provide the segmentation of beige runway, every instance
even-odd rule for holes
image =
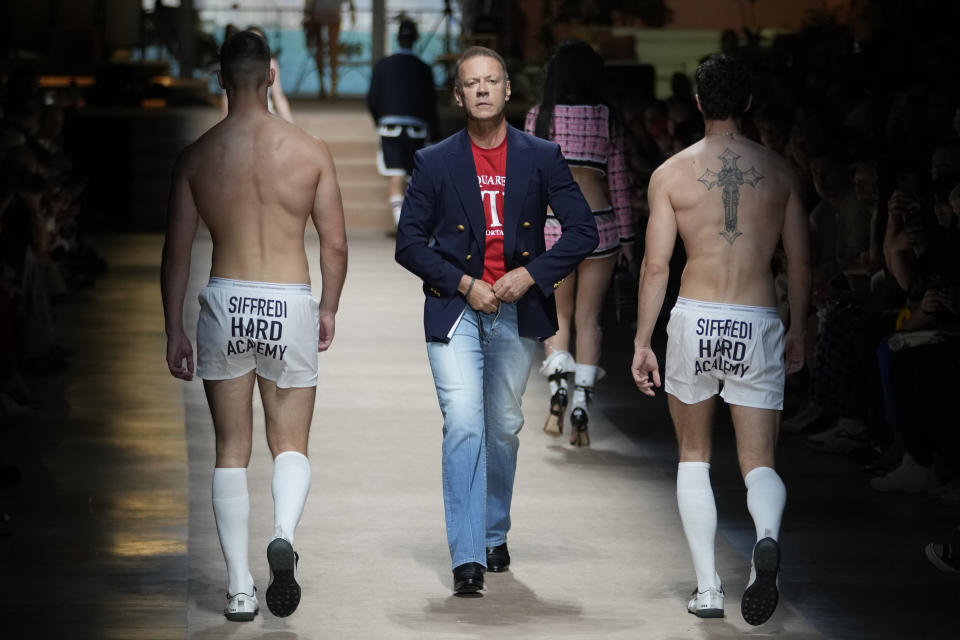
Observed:
[[[695,582],[676,507],[674,479],[645,461],[645,453],[597,415],[591,450],[576,450],[540,431],[547,384],[534,371],[525,394],[526,425],[522,433],[510,542],[513,563],[508,573],[488,575],[485,593],[480,599],[453,598],[440,483],[441,419],[422,337],[420,282],[393,262],[393,242],[380,232],[355,232],[350,236],[351,264],[332,349],[320,357],[320,380],[311,436],[312,489],[296,538],[303,596],[299,611],[287,619],[274,618],[263,606],[257,620],[248,624],[227,623],[222,614],[225,575],[210,504],[213,457],[212,427],[199,381],[184,386],[190,473],[190,492],[188,629],[191,638],[621,638],[726,638],[752,631],[792,638],[818,637],[785,603],[770,622],[755,631],[739,617],[739,595],[747,579],[748,563],[718,538],[718,566],[728,590],[726,619],[702,621],[685,612],[685,603]],[[264,551],[272,531],[271,460],[264,441],[262,417],[255,421],[255,451],[250,467],[252,570],[262,592],[269,578]],[[197,243],[188,301],[194,301],[208,270],[209,244]],[[308,247],[316,265],[316,244],[308,230]],[[195,302],[186,317],[196,318]]]
[[[0,433],[4,459],[15,457],[25,476],[17,493],[0,493],[13,514],[10,538],[0,537],[0,584],[5,638],[275,640],[624,638],[639,639],[735,638],[747,635],[807,638],[820,637],[785,599],[769,623],[752,629],[739,616],[739,601],[750,566],[742,544],[718,534],[718,567],[728,593],[725,620],[698,620],[684,610],[695,578],[675,504],[674,450],[663,413],[645,415],[622,370],[609,371],[591,422],[592,448],[578,451],[540,431],[546,408],[546,380],[534,372],[527,387],[510,545],[513,562],[509,573],[489,574],[483,598],[454,598],[444,526],[440,470],[441,419],[423,342],[421,283],[394,263],[384,180],[373,169],[375,141],[369,116],[355,105],[300,112],[303,127],[328,141],[336,159],[348,216],[350,266],[332,349],[320,357],[320,380],[311,436],[312,488],[297,536],[303,601],[292,617],[276,619],[264,607],[252,623],[229,623],[222,614],[226,576],[212,514],[213,431],[200,380],[184,384],[170,377],[163,360],[163,322],[159,286],[161,234],[106,234],[96,240],[111,269],[94,287],[77,292],[57,309],[62,326],[61,340],[75,352],[70,370],[34,379],[45,399],[31,423]],[[257,412],[251,472],[251,569],[263,594],[268,580],[265,551],[272,530],[271,463]],[[196,294],[206,281],[210,262],[210,239],[201,228],[192,266],[185,314],[191,339],[198,311]],[[821,561],[829,549],[811,534],[807,554],[789,545],[784,557],[797,568]],[[184,117],[191,125],[167,145],[180,147],[214,122],[216,112],[197,110]],[[740,480],[733,469],[716,475],[719,502],[731,497],[746,516]],[[306,235],[311,264],[317,265],[318,247],[312,227]],[[811,594],[817,582],[799,582],[791,593]],[[314,272],[314,294],[319,295],[320,273]],[[859,544],[860,538],[843,530],[839,534]],[[721,530],[731,511],[721,509]]]

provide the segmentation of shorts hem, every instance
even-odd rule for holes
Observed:
[[[258,379],[259,377],[274,383],[279,389],[300,388],[307,388],[316,387],[318,383],[318,377],[314,377],[312,381],[283,384],[271,377],[260,373],[255,366],[243,372],[235,375],[229,375],[217,374],[206,372],[202,374],[198,371],[195,377],[205,380],[213,381],[230,380],[237,379],[247,375],[252,371],[256,371]]]
[[[236,379],[244,376],[256,370],[256,365],[242,372],[235,375],[232,375],[208,372],[201,373],[199,368],[196,373],[196,377],[206,380],[215,381]]]
[[[309,388],[313,388],[317,387],[318,379],[314,379],[311,383],[304,384],[298,383],[293,383],[285,385],[286,386],[282,385],[278,382],[265,377],[267,379],[274,383],[280,389],[292,389]]]
[[[778,406],[762,406],[759,402],[745,401],[737,401],[740,399],[730,399],[724,396],[722,391],[721,396],[727,404],[749,408],[771,410],[782,411],[783,404],[783,400],[781,399]]]
[[[665,389],[665,393],[672,396],[682,403],[688,405],[694,405],[714,397],[720,395],[720,391],[714,391],[705,395],[701,398],[697,400],[690,401],[676,393],[673,391]]]

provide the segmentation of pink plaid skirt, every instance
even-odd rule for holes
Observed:
[[[620,249],[620,240],[616,218],[612,206],[593,212],[599,236],[599,245],[587,259],[604,257],[616,254]],[[544,233],[546,249],[550,250],[561,236],[561,223],[549,212],[545,224]]]

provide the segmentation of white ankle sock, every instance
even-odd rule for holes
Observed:
[[[786,500],[786,491],[784,483],[774,469],[769,467],[756,467],[745,476],[744,481],[747,488],[747,505],[755,525],[757,540],[768,537],[778,541],[782,515]]]
[[[249,570],[248,559],[248,523],[250,508],[245,468],[215,468],[213,479],[213,509],[222,551],[227,565],[228,581],[228,593],[232,595],[239,593],[253,594],[254,582]]]
[[[293,544],[295,529],[301,517],[310,486],[311,468],[307,457],[297,451],[284,451],[275,458],[272,484],[275,512],[275,525],[274,538],[282,537]]]
[[[389,197],[389,201],[395,225],[399,223],[404,197],[399,195],[394,195]]]
[[[716,572],[715,561],[715,538],[717,526],[717,512],[709,474],[710,464],[705,462],[680,462],[678,466],[677,481],[677,498],[680,515],[696,572],[699,592],[712,587],[720,587],[720,579]]]
[[[602,376],[601,371],[598,366],[577,363],[575,367],[574,382],[575,386],[572,401],[573,407],[587,407],[587,395],[584,388],[592,390],[597,380]]]
[[[539,372],[549,378],[551,376],[555,374],[568,374],[575,370],[576,364],[572,356],[569,352],[562,350],[554,350],[542,363]],[[548,383],[551,397],[555,394],[559,388],[568,389],[569,385],[566,375],[557,379],[549,380]]]

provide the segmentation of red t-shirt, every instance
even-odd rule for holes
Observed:
[[[499,146],[489,149],[483,149],[471,143],[486,220],[484,255],[484,268],[481,280],[491,285],[506,273],[504,254],[503,215],[507,147],[506,139]]]

